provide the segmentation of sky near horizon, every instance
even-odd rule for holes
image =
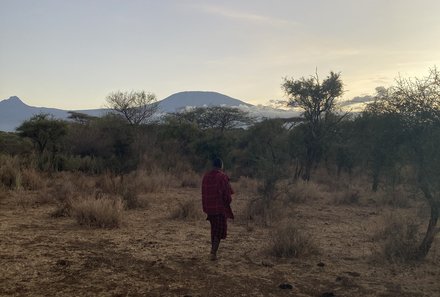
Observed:
[[[440,0],[312,0],[308,1],[288,0],[244,0],[240,1],[182,0],[0,0],[0,100],[16,95],[30,105],[70,109],[99,108],[105,106],[105,96],[116,90],[144,90],[154,93],[159,100],[179,91],[215,91],[254,104],[266,104],[269,100],[286,98],[281,87],[284,78],[298,78],[315,74],[316,68],[321,79],[327,76],[330,70],[340,72],[344,85],[344,99],[374,94],[375,87],[392,85],[396,77],[422,77],[428,74],[429,68],[440,65]]]

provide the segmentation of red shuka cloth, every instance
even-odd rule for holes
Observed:
[[[223,214],[227,218],[234,218],[232,210],[230,206],[232,201],[232,197],[233,191],[230,185],[228,176],[220,170],[215,169],[205,174],[203,178],[202,185],[202,197],[203,211],[208,215],[214,215]]]

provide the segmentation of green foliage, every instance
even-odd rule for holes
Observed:
[[[186,123],[194,126],[201,130],[212,129],[220,131],[220,133],[236,128],[246,127],[253,123],[253,118],[246,112],[234,107],[214,106],[209,107],[200,107],[178,113],[171,114],[168,118],[173,118],[181,124]]]
[[[285,79],[283,85],[283,89],[290,99],[287,105],[300,107],[303,111],[304,123],[302,134],[305,147],[305,154],[303,179],[310,180],[311,171],[312,167],[320,162],[326,145],[328,145],[332,134],[343,117],[335,114],[335,101],[343,92],[342,80],[340,79],[340,75],[331,71],[329,76],[321,82],[317,75],[309,78],[291,79]]]
[[[403,152],[401,156],[392,163],[402,162],[412,167],[415,173],[416,185],[423,194],[431,208],[431,215],[426,234],[419,248],[417,255],[421,258],[425,257],[431,246],[437,232],[436,227],[440,210],[440,178],[438,173],[440,169],[440,120],[440,73],[434,67],[426,78],[418,79],[407,79],[399,78],[396,85],[387,89],[379,89],[375,102],[369,105],[366,110],[366,114],[370,115],[397,119],[397,124],[390,127],[388,122],[386,127],[401,136],[400,148]],[[384,137],[383,142],[387,141]]]
[[[39,157],[39,165],[40,169],[45,170],[53,169],[56,170],[60,167],[58,155],[63,146],[63,142],[64,138],[67,133],[67,123],[64,121],[55,119],[47,114],[39,114],[32,117],[28,120],[22,123],[17,129],[18,134],[22,137],[29,138],[34,144],[37,150]]]
[[[20,137],[17,133],[5,132],[0,131],[0,153],[11,155],[17,155],[30,154],[32,150],[32,142],[27,139]]]
[[[39,153],[42,154],[46,150],[51,152],[55,152],[60,149],[62,144],[61,140],[67,133],[67,126],[66,122],[59,120],[54,119],[54,118],[47,114],[39,114],[32,117],[28,120],[23,123],[16,129],[20,136],[30,138],[34,143]]]

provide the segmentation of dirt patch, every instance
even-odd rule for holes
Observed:
[[[440,250],[438,237],[427,260],[417,264],[395,265],[374,262],[370,259],[379,244],[372,239],[373,227],[380,223],[384,213],[384,207],[333,204],[329,201],[316,200],[285,208],[290,218],[297,222],[306,233],[312,234],[319,248],[319,254],[296,259],[279,259],[267,255],[268,238],[275,226],[263,227],[239,221],[230,224],[228,239],[221,243],[218,262],[209,261],[209,224],[204,217],[198,220],[172,220],[169,215],[179,202],[198,199],[200,191],[194,188],[172,188],[144,198],[149,200],[148,208],[131,210],[124,212],[124,222],[120,228],[112,230],[80,227],[72,218],[54,218],[50,216],[55,205],[45,204],[24,209],[15,203],[13,194],[2,198],[0,214],[0,296],[228,296],[325,296],[395,296],[435,296],[440,290]],[[237,217],[243,212],[248,196],[238,190],[234,200]],[[281,288],[282,283],[292,285]],[[404,210],[410,213],[412,208]]]

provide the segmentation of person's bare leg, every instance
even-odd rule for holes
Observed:
[[[216,237],[215,236],[212,240],[211,256],[211,260],[217,260],[217,252],[219,247],[220,241],[220,239]]]

